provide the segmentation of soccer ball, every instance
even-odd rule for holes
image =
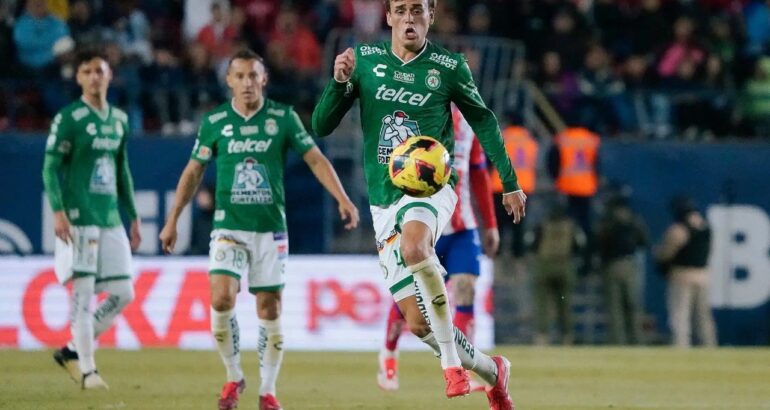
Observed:
[[[395,148],[391,154],[388,168],[391,181],[394,185],[407,195],[420,198],[431,196],[444,187],[450,178],[451,172],[451,161],[450,156],[446,149],[439,141],[427,136],[416,136],[407,139]]]

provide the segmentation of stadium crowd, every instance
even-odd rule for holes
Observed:
[[[439,0],[435,33],[501,37],[521,40],[526,45],[527,72],[568,124],[586,126],[604,136],[620,135],[653,138],[709,139],[714,137],[766,135],[770,114],[770,1],[755,0]],[[274,99],[295,105],[302,116],[307,117],[319,92],[319,78],[326,78],[322,62],[324,41],[333,28],[350,28],[362,39],[378,37],[385,24],[381,0],[5,0],[0,7],[0,130],[43,131],[52,115],[75,95],[71,58],[76,47],[95,45],[106,48],[115,74],[110,100],[127,109],[134,130],[167,135],[192,135],[199,115],[224,97],[223,72],[228,54],[247,45],[265,57],[270,73],[269,93]]]

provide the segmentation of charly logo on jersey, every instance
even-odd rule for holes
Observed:
[[[115,167],[113,159],[111,156],[105,154],[96,160],[91,175],[89,189],[91,193],[114,195],[116,192],[116,178]]]
[[[93,136],[97,135],[96,123],[88,123],[85,130],[89,135]]]
[[[415,136],[420,135],[419,127],[417,121],[409,119],[405,112],[399,110],[390,115],[386,115],[382,120],[382,125],[379,136],[378,153],[378,164],[387,164],[394,148],[408,138]]]
[[[386,73],[385,74],[385,70],[388,67],[384,64],[377,64],[376,66],[371,69],[375,73],[376,77],[381,77],[379,78],[385,77]]]
[[[425,83],[428,88],[432,90],[436,90],[441,86],[440,72],[435,69],[429,69],[425,79]]]
[[[267,134],[271,136],[274,136],[278,134],[279,130],[279,128],[276,120],[272,118],[269,118],[265,120],[265,122],[264,129]]]
[[[249,157],[236,165],[232,185],[230,202],[234,204],[269,204],[273,203],[272,192],[268,178],[266,166],[260,164],[253,158]]]

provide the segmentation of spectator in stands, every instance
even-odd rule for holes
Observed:
[[[642,305],[639,284],[639,279],[642,274],[636,256],[637,252],[643,251],[648,244],[647,229],[640,217],[634,214],[629,205],[627,197],[621,194],[617,194],[608,201],[605,215],[598,228],[597,239],[599,253],[601,260],[609,324],[609,344],[642,344],[642,331],[641,321]]]
[[[64,22],[49,13],[45,0],[28,0],[26,5],[25,12],[18,20],[15,25],[13,34],[19,60],[27,69],[31,69],[35,73],[40,73],[48,69],[55,68],[55,56],[63,51],[71,51],[72,43],[67,26]]]
[[[157,46],[154,52],[153,63],[144,69],[143,81],[151,91],[148,96],[151,98],[153,110],[161,124],[161,133],[165,136],[180,134],[191,135],[196,131],[191,119],[187,87],[179,59],[170,49],[164,46]]]
[[[576,75],[571,71],[563,67],[560,55],[554,51],[547,51],[542,54],[540,65],[535,78],[536,83],[548,98],[550,102],[565,119],[569,123],[577,120],[571,115],[576,107],[576,101],[578,97],[578,88]]]
[[[670,100],[663,94],[657,90],[657,78],[649,57],[642,54],[633,54],[626,59],[621,68],[622,78],[625,85],[627,94],[633,103],[632,126],[641,136],[656,138],[667,138],[672,133]]]
[[[691,346],[691,324],[694,317],[700,342],[704,345],[711,347],[716,346],[716,330],[709,300],[709,277],[707,266],[711,244],[711,231],[709,225],[690,198],[678,197],[672,200],[671,207],[675,222],[667,229],[661,242],[655,252],[656,259],[666,273],[668,281],[667,304],[673,346],[684,348]]]
[[[376,41],[382,26],[384,12],[382,0],[352,0],[353,18],[353,29],[357,38],[360,41]]]
[[[598,31],[598,37],[603,46],[611,50],[614,54],[627,55],[630,53],[630,46],[626,37],[627,27],[627,18],[621,9],[619,2],[615,0],[598,0],[594,2],[591,14],[595,27]]]
[[[741,98],[741,104],[743,117],[749,132],[758,135],[766,136],[770,134],[770,57],[762,57],[755,62],[753,75],[746,83]]]
[[[74,0],[70,6],[70,16],[68,22],[69,31],[78,48],[97,46],[101,45],[104,35],[103,30],[105,29],[93,18],[91,6],[88,0]]]
[[[632,109],[625,90],[625,86],[621,79],[614,73],[609,55],[601,45],[596,44],[589,48],[585,57],[584,65],[578,76],[578,88],[580,93],[579,112],[578,122],[583,126],[601,133],[606,134],[611,130],[627,131],[631,129],[632,115]]]
[[[490,11],[487,5],[479,3],[472,6],[469,11],[467,25],[467,32],[469,35],[482,36],[486,36],[490,35],[491,21]]]
[[[749,4],[743,10],[747,43],[746,48],[747,54],[754,56],[760,55],[766,52],[770,41],[770,1],[766,0],[751,0]]]
[[[544,49],[555,51],[561,56],[562,64],[566,69],[576,70],[580,66],[586,50],[585,38],[584,34],[578,27],[577,14],[569,9],[562,9],[553,17],[551,34],[547,38],[544,44]]]
[[[216,1],[211,6],[211,19],[197,34],[197,41],[204,46],[209,55],[214,59],[216,65],[228,60],[233,51],[234,44],[239,35],[240,28],[232,23],[229,11],[225,3],[221,1]]]
[[[187,41],[192,41],[197,37],[201,29],[209,23],[211,19],[211,10],[214,3],[221,1],[222,0],[184,0],[184,10],[183,33],[184,39]]]
[[[659,52],[669,38],[671,33],[670,28],[671,24],[662,8],[662,0],[641,0],[638,9],[634,7],[628,25],[630,36],[631,49],[633,53],[651,56]]]
[[[454,35],[459,34],[461,28],[461,24],[458,17],[456,9],[451,5],[446,2],[441,1],[436,4],[436,15],[443,17],[435,20],[431,31],[437,35]]]
[[[224,100],[225,96],[219,84],[216,72],[212,67],[210,57],[205,47],[197,43],[192,43],[188,48],[187,52],[188,54],[184,68],[185,72],[185,82],[192,114],[191,122],[198,123],[202,114],[212,109],[217,102]]]
[[[143,128],[143,114],[140,101],[142,86],[138,64],[135,62],[125,60],[120,47],[117,43],[110,42],[103,45],[106,57],[112,72],[112,77],[108,94],[108,101],[112,104],[118,105],[124,108],[128,116],[129,126],[132,131],[132,135],[137,135],[142,133]]]
[[[573,319],[571,302],[576,280],[576,269],[575,256],[585,244],[585,237],[580,229],[567,214],[565,206],[558,202],[550,207],[549,214],[535,229],[531,237],[531,250],[534,255],[534,292],[536,307],[536,335],[534,341],[536,345],[550,344],[550,333],[552,322],[552,310],[555,310],[560,332],[562,344],[569,345],[574,341]]]
[[[121,48],[122,52],[126,59],[131,60],[136,60],[146,65],[151,63],[153,58],[153,52],[150,37],[151,32],[149,22],[143,11],[138,8],[137,3],[138,0],[123,0],[117,3],[117,8],[118,16],[112,24],[113,36]]]
[[[0,78],[5,78],[10,76],[15,71],[13,66],[16,59],[16,51],[13,37],[14,25],[13,18],[9,4],[4,2],[0,4],[0,61],[5,62],[0,65]]]
[[[707,55],[703,46],[695,39],[694,34],[696,27],[694,22],[690,17],[682,16],[677,19],[674,25],[674,39],[666,48],[658,65],[658,72],[661,77],[666,78],[675,76],[679,71],[680,66],[687,63],[693,64],[696,72],[705,61]]]

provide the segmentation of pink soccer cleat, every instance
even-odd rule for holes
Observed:
[[[490,407],[490,410],[514,410],[514,406],[511,398],[508,392],[508,384],[510,373],[510,362],[505,358],[501,356],[493,356],[492,359],[497,366],[497,379],[494,386],[487,387],[486,392]]]
[[[470,392],[469,378],[465,370],[461,367],[449,367],[444,370],[444,376],[446,383],[446,387],[445,392],[447,397],[450,398],[468,395]]]
[[[259,410],[282,410],[282,407],[274,395],[270,394],[265,394],[267,395],[260,396],[259,405]]]
[[[245,389],[245,379],[238,382],[229,382],[225,383],[222,389],[218,403],[219,410],[232,410],[237,408],[238,404],[239,396]]]

